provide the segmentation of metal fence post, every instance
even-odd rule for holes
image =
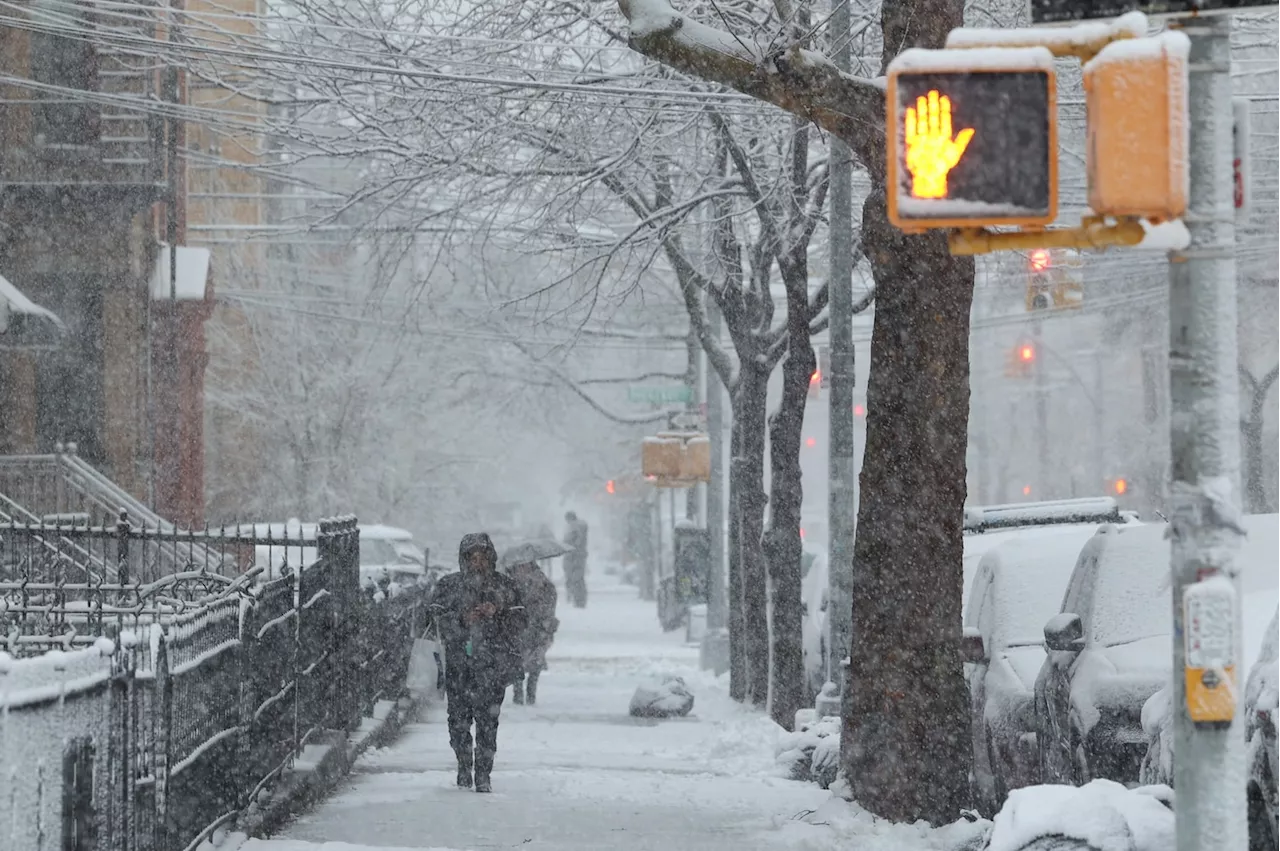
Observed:
[[[123,586],[129,583],[129,558],[130,554],[129,535],[131,529],[126,508],[121,508],[116,526],[117,548],[117,583]]]

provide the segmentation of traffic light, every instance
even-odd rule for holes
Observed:
[[[909,49],[890,63],[887,73],[887,157],[888,213],[891,223],[905,231],[995,225],[1045,226],[1054,221],[1057,211],[1056,86],[1052,55],[1047,48],[995,48],[981,51]]]
[[[615,480],[608,480],[606,483],[606,492],[611,495],[616,494],[616,487]]]
[[[1184,33],[1170,30],[1156,37],[1122,41],[1107,46],[1082,67],[1086,98],[1088,205],[1096,215],[1143,217],[1155,223],[1178,218],[1186,211],[1189,177],[1187,168],[1188,128],[1187,64],[1190,41]]]
[[[816,399],[820,398],[820,389],[822,385],[823,375],[820,369],[815,369],[811,376],[809,385],[808,396],[809,399]]]
[[[1026,311],[1033,312],[1044,310],[1081,307],[1083,301],[1083,259],[1078,251],[1071,249],[1053,249],[1039,248],[1031,251],[1027,256],[1027,272]]]
[[[1128,490],[1128,484],[1126,479],[1122,478],[1116,478],[1113,483],[1113,487],[1114,491],[1117,496],[1122,496],[1126,494]]]
[[[1006,376],[1012,378],[1027,378],[1033,374],[1035,362],[1038,358],[1038,349],[1035,343],[1029,340],[1021,340],[1008,352],[1006,368]]]

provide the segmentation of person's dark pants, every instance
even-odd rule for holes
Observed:
[[[585,608],[587,603],[587,590],[585,580],[585,563],[579,564],[566,564],[565,568],[566,578],[566,591],[572,605],[578,608]]]
[[[447,720],[451,746],[461,766],[471,767],[473,751],[471,728],[475,724],[474,769],[477,781],[488,778],[492,770],[497,747],[497,733],[501,706],[505,697],[506,683],[495,689],[490,683],[457,683],[447,690]]]
[[[513,684],[513,703],[522,704],[535,705],[537,685],[541,670],[532,670],[523,676]]]

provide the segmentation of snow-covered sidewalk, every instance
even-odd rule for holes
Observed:
[[[457,849],[461,851],[518,847],[533,850],[725,851],[729,849],[812,846],[793,830],[828,832],[793,821],[828,801],[829,792],[783,778],[773,759],[778,728],[766,719],[729,701],[724,683],[697,669],[697,649],[683,645],[683,631],[662,634],[653,604],[639,602],[634,588],[618,585],[612,577],[593,576],[589,609],[560,608],[561,630],[542,679],[536,708],[504,704],[492,795],[480,795],[454,787],[454,763],[443,721],[443,707],[432,706],[424,722],[408,726],[396,745],[367,754],[335,796],[270,840],[247,841],[240,851],[356,851],[360,849]],[[648,676],[669,673],[683,676],[697,699],[690,717],[663,721],[629,718],[628,703],[637,684]]]

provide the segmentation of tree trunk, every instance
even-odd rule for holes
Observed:
[[[727,516],[728,536],[728,549],[727,553],[728,571],[727,625],[729,633],[730,651],[730,680],[729,687],[731,699],[742,702],[746,699],[747,670],[746,665],[741,564],[739,509],[742,486],[742,466],[737,460],[741,454],[740,445],[741,421],[734,401],[731,429],[731,457],[729,495]]]
[[[767,570],[762,544],[764,511],[767,501],[763,486],[766,407],[768,372],[754,365],[751,357],[743,357],[734,402],[735,421],[740,427],[738,454],[732,461],[739,469],[739,489],[737,500],[739,522],[740,576],[742,598],[743,644],[745,671],[745,700],[754,706],[764,706],[768,698],[769,670],[769,633],[767,603]]]
[[[803,621],[801,591],[802,541],[800,535],[802,495],[800,454],[805,406],[811,378],[816,368],[816,360],[811,343],[804,303],[793,304],[789,286],[788,311],[788,353],[782,367],[783,388],[781,401],[769,422],[771,487],[769,528],[764,537],[764,549],[768,559],[772,606],[772,691],[770,701],[770,716],[785,729],[792,730],[796,711],[806,705],[807,697],[803,656]],[[803,284],[799,296],[806,297]]]
[[[1245,459],[1245,510],[1249,513],[1261,513],[1265,504],[1265,491],[1263,481],[1263,444],[1262,423],[1260,417],[1242,423],[1242,434]]]
[[[862,215],[864,244],[871,262],[877,291],[868,395],[868,420],[854,558],[853,635],[841,762],[856,800],[875,814],[897,821],[927,820],[935,825],[952,822],[967,804],[970,761],[968,699],[959,650],[962,615],[962,515],[966,492],[965,461],[969,405],[969,321],[974,267],[972,259],[950,256],[943,233],[909,237],[888,224],[883,189],[868,196]]]

